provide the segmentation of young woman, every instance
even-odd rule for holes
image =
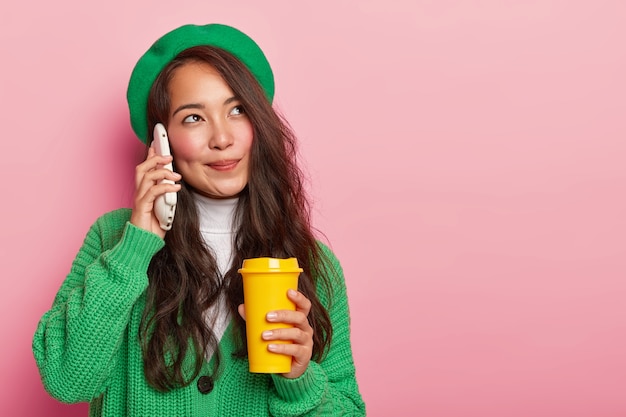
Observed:
[[[139,59],[129,81],[128,98],[132,126],[139,138],[150,145],[152,128],[159,122],[167,127],[173,158],[160,156],[149,146],[146,159],[136,167],[134,207],[106,213],[93,224],[50,310],[44,314],[34,335],[33,351],[45,387],[52,396],[64,402],[90,401],[90,416],[228,416],[365,415],[365,408],[356,382],[350,342],[349,312],[342,270],[336,257],[314,235],[300,169],[296,163],[296,141],[288,126],[271,106],[274,89],[272,69],[256,43],[242,32],[228,26],[214,24],[202,26],[184,25],[163,36]],[[263,333],[271,351],[292,357],[291,372],[283,374],[258,374],[248,372],[241,276],[237,272],[244,259],[261,256],[281,258],[295,257],[303,269],[298,288],[288,292],[297,309],[268,312],[267,321],[294,326]],[[171,231],[161,229],[153,211],[156,198],[167,192],[177,192],[178,202]],[[173,160],[174,173],[162,167]],[[272,344],[273,339],[292,342]]]

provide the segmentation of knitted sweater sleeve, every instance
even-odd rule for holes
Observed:
[[[152,257],[165,244],[158,236],[138,228],[127,222],[128,212],[118,210],[101,217],[90,228],[66,278],[60,288],[49,311],[44,314],[38,325],[33,338],[33,352],[44,386],[51,396],[68,403],[93,400],[103,392],[115,367],[117,354],[123,339],[133,305],[148,285],[147,269]]]
[[[346,288],[342,269],[338,260],[326,246],[321,245],[324,255],[328,258],[327,268],[331,275],[332,291],[332,299],[330,303],[322,301],[325,305],[330,305],[329,312],[333,328],[333,335],[331,345],[327,354],[319,363],[312,361],[303,375],[295,379],[288,379],[276,374],[272,374],[274,388],[270,394],[270,411],[273,416],[365,416],[365,405],[359,392],[356,379],[350,339],[350,319]]]

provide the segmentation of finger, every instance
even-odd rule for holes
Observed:
[[[152,149],[144,161],[136,166],[135,171],[135,182],[136,188],[138,188],[145,175],[149,172],[161,167],[168,163],[172,161],[173,158],[170,156],[161,156],[154,154],[154,151]]]
[[[136,199],[142,199],[149,191],[155,187],[160,187],[153,193],[155,197],[165,192],[175,192],[176,190],[169,188],[161,187],[161,181],[166,179],[175,182],[181,180],[181,175],[166,169],[154,169],[143,174],[143,175],[139,180],[135,190]]]
[[[173,161],[173,156],[170,155],[164,156],[156,154],[153,148],[149,148],[149,150],[145,160],[140,163],[137,167],[145,167],[145,170],[149,170],[154,168],[158,165],[164,165],[168,163]]]
[[[288,298],[295,303],[297,311],[302,311],[306,315],[308,315],[311,308],[311,303],[309,299],[305,295],[300,292],[293,289],[289,289],[287,293]]]
[[[312,355],[312,347],[304,346],[305,345],[288,344],[270,343],[268,346],[268,351],[278,354],[288,355],[292,357],[292,362],[291,371],[282,375],[287,378],[296,378],[303,374],[309,365]]]
[[[311,358],[312,354],[312,346],[284,343],[270,343],[268,346],[268,350],[274,353],[292,356],[298,364],[305,364],[309,362]]]
[[[164,156],[156,154],[152,148],[148,152],[146,159],[136,166],[143,171],[147,171],[156,168],[156,167],[165,165],[173,161],[173,156],[170,155]]]
[[[266,316],[266,320],[271,323],[281,323],[290,324],[298,327],[302,329],[310,328],[310,325],[308,321],[307,316],[303,311],[283,310],[279,310],[270,312]]]
[[[174,182],[178,181],[183,177],[179,173],[171,171],[171,170],[163,168],[158,168],[147,172],[144,176],[146,179],[155,183],[158,183],[163,180],[169,180]]]
[[[156,182],[162,179],[162,175],[156,175],[151,173],[146,175],[136,191],[135,200],[135,207],[143,211],[151,211],[156,198],[161,195],[168,192],[178,192],[181,187],[180,183]]]
[[[245,315],[245,311],[244,304],[240,304],[238,307],[238,311],[240,315],[244,320],[244,322],[246,318]]]
[[[281,328],[263,331],[262,336],[263,340],[270,341],[282,341],[291,342],[295,344],[303,345],[312,346],[313,342],[312,339],[312,332],[305,331],[296,327],[289,328]]]

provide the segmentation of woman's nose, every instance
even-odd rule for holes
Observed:
[[[233,144],[233,136],[228,128],[222,123],[215,123],[214,128],[209,141],[209,148],[217,150],[221,150],[225,149]]]

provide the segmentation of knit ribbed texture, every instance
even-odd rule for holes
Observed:
[[[332,345],[328,354],[320,363],[312,363],[300,378],[290,380],[278,375],[248,373],[248,360],[233,358],[234,338],[231,326],[226,331],[219,345],[223,360],[222,372],[209,394],[201,394],[195,381],[188,386],[165,393],[157,392],[148,385],[144,377],[142,356],[138,338],[139,326],[145,303],[145,290],[148,284],[147,269],[151,259],[165,243],[156,235],[129,224],[130,210],[120,209],[104,215],[91,227],[69,273],[58,292],[51,309],[42,316],[33,339],[33,351],[45,389],[54,397],[63,402],[90,402],[90,417],[143,416],[147,417],[210,416],[319,416],[365,416],[365,407],[357,386],[349,336],[349,313],[343,274],[338,261],[326,246],[322,246],[329,259],[329,268],[337,274],[329,310],[334,329]]]

